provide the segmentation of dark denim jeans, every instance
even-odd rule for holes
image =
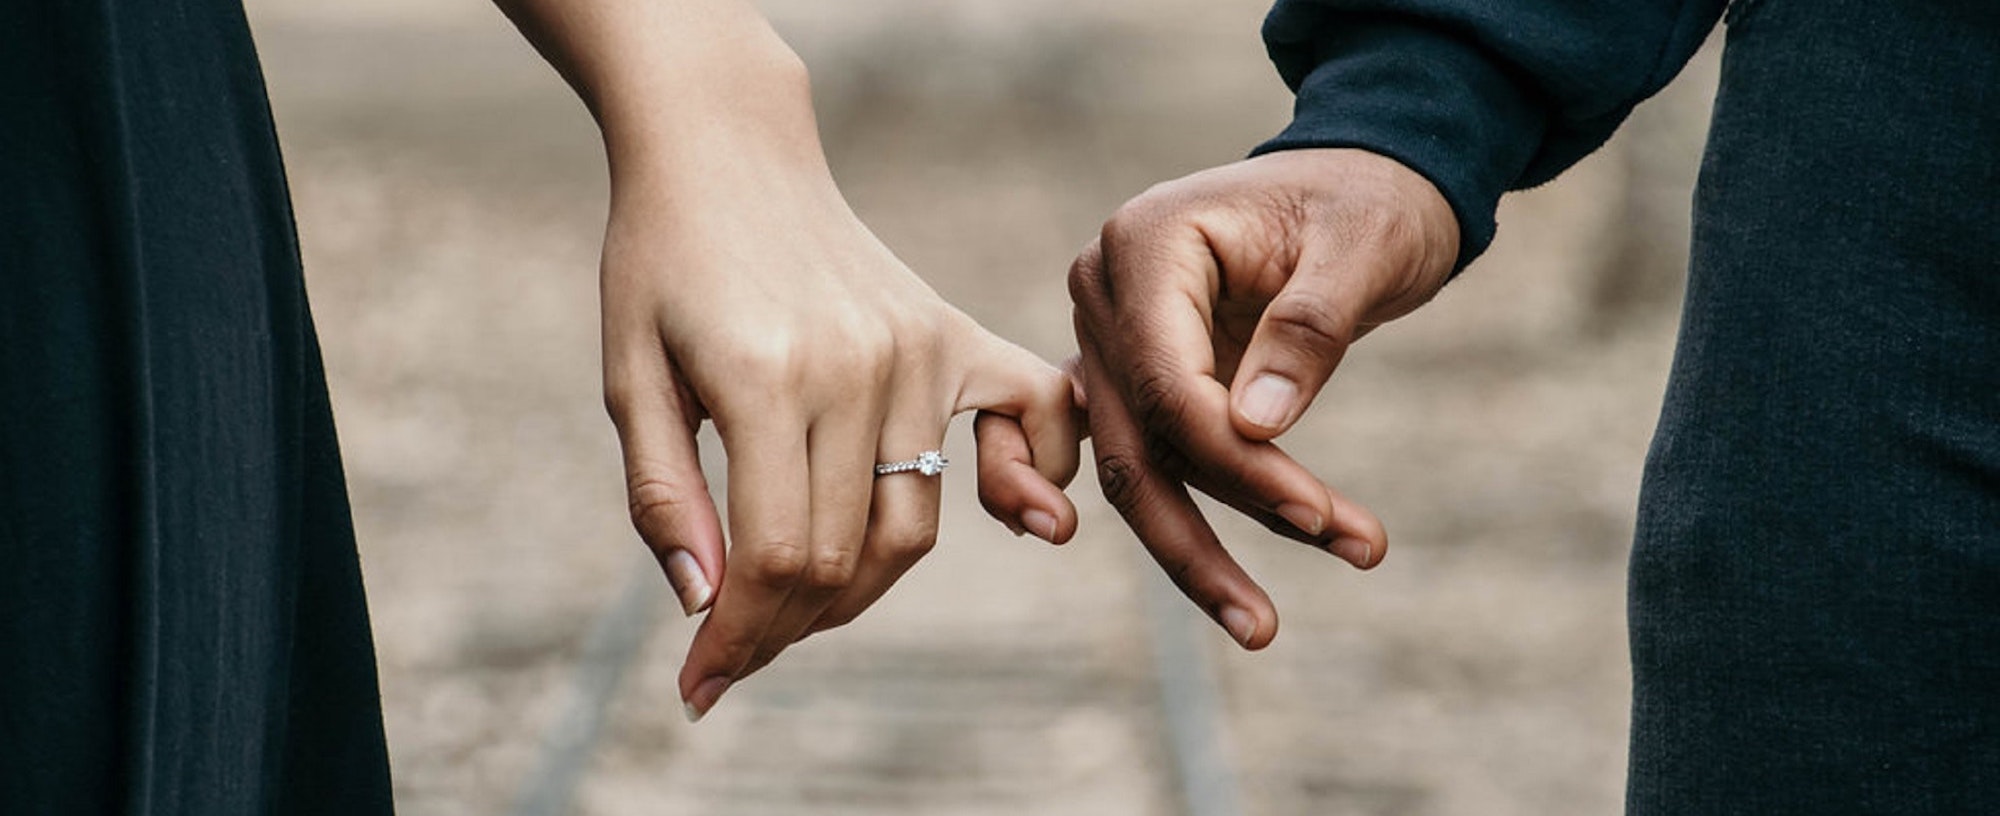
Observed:
[[[2000,3],[1843,0],[1739,0],[1731,13],[1723,79],[1696,201],[1693,257],[1679,348],[1647,470],[1629,582],[1635,690],[1628,811],[1633,814],[2000,814]]]

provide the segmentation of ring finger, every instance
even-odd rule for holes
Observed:
[[[920,471],[908,471],[876,477],[866,541],[854,580],[808,629],[810,633],[849,623],[882,597],[899,578],[934,547],[938,533],[943,472],[928,476]],[[939,451],[947,420],[930,417],[906,422],[893,421],[883,429],[882,461],[909,461],[924,451]]]

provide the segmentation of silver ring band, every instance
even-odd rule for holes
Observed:
[[[876,477],[914,471],[926,476],[938,476],[945,470],[949,463],[939,450],[921,452],[916,459],[876,464],[874,470]]]

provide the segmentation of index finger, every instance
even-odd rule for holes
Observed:
[[[1216,378],[1211,315],[1220,293],[1220,272],[1206,229],[1196,227],[1190,217],[1179,216],[1156,228],[1107,227],[1104,236],[1080,257],[1071,272],[1072,294],[1078,304],[1079,334],[1088,329],[1097,345],[1102,369],[1086,372],[1086,383],[1110,382],[1116,386],[1114,395],[1091,388],[1093,431],[1098,399],[1115,396],[1145,437],[1168,444],[1212,485],[1232,497],[1277,514],[1311,541],[1324,539],[1336,514],[1327,486],[1275,445],[1242,437],[1234,428],[1228,388]]]

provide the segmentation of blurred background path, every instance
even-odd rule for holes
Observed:
[[[1225,540],[1275,597],[1285,622],[1270,650],[1244,655],[1205,624],[1188,640],[1220,690],[1217,744],[1249,814],[1529,814],[1618,812],[1627,714],[1623,571],[1640,466],[1672,349],[1687,204],[1714,69],[1707,58],[1666,97],[1645,107],[1611,147],[1553,186],[1509,199],[1496,249],[1430,307],[1362,343],[1287,443],[1297,456],[1386,519],[1394,544],[1386,564],[1366,576],[1216,512]],[[567,710],[586,634],[646,561],[626,522],[614,438],[598,397],[595,265],[605,206],[602,160],[585,112],[497,14],[472,0],[250,0],[296,197],[307,272],[330,368],[374,614],[400,806],[407,815],[504,813],[535,769],[547,734]],[[1012,537],[978,511],[967,468],[949,477],[941,547],[867,617],[801,645],[737,690],[699,727],[684,723],[672,680],[693,626],[660,603],[575,797],[573,814],[1171,814],[1183,812],[1153,661],[1163,620],[1145,599],[1162,580],[1084,474],[1072,491],[1084,513],[1082,534],[1062,551]],[[1070,258],[1118,203],[1152,183],[1233,159],[1284,124],[1290,103],[1255,39],[1265,0],[849,0],[786,0],[764,4],[811,68],[834,170],[862,217],[946,296],[997,331],[1053,359],[1071,352],[1063,276]],[[969,432],[956,428],[953,455],[970,461]]]

